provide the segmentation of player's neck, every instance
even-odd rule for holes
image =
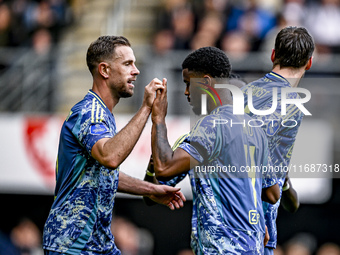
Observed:
[[[95,83],[93,83],[93,85],[92,90],[101,98],[104,103],[112,113],[113,108],[118,104],[119,100],[119,98],[114,97],[109,90],[107,86],[99,86]]]
[[[285,78],[289,82],[292,87],[297,87],[301,78],[302,78],[305,72],[305,69],[303,68],[285,68],[287,67],[282,68],[278,65],[274,67],[272,71],[280,75]]]

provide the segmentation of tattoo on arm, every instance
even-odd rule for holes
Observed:
[[[159,159],[163,162],[167,162],[169,158],[170,155],[171,157],[173,152],[167,138],[167,130],[165,124],[158,124],[156,125],[157,141],[156,141],[159,154]]]

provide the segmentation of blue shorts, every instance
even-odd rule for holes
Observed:
[[[264,255],[273,255],[274,253],[274,249],[270,247],[265,247],[264,250]]]

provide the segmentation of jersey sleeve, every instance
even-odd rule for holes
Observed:
[[[186,177],[187,173],[183,173],[179,175],[178,175],[171,179],[167,181],[159,181],[159,183],[174,187],[175,186],[180,182]],[[188,133],[179,137],[176,141],[172,147],[172,149],[173,151],[177,149],[183,141],[185,141],[189,135]]]
[[[199,162],[202,163],[210,158],[213,154],[214,144],[216,136],[216,131],[212,130],[211,117],[207,116],[197,122],[191,131],[189,135],[179,146],[179,148],[183,149],[195,159]]]
[[[73,131],[77,137],[79,142],[86,150],[90,154],[94,144],[101,139],[106,138],[112,138],[115,134],[115,129],[110,129],[108,122],[107,124],[108,118],[106,115],[106,111],[97,103],[96,107],[91,107],[89,111],[88,111],[80,117],[78,122]],[[93,104],[96,104],[94,101]]]

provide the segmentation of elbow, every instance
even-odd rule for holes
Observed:
[[[111,154],[113,153],[105,153],[103,150],[99,150],[97,145],[97,147],[92,149],[91,155],[93,159],[103,166],[110,169],[114,169],[118,168],[121,163],[117,156]],[[95,143],[94,148],[96,145]]]
[[[118,162],[118,161],[114,159],[110,159],[108,162],[108,165],[105,167],[112,169],[116,169],[120,166],[121,162]]]
[[[270,197],[269,201],[270,199],[269,203],[274,204],[276,204],[279,200],[280,196],[278,195],[279,196],[274,195],[271,197]]]
[[[107,168],[111,169],[115,169],[119,167],[120,163],[121,162],[118,162],[115,158],[107,156],[108,157],[104,157],[99,161],[98,161],[99,163]]]
[[[273,204],[277,203],[279,201],[280,197],[280,189],[278,184],[275,184],[272,189],[270,193],[270,202]]]
[[[170,171],[166,168],[156,168],[154,169],[155,171],[155,175],[157,179],[162,181],[166,181],[170,180],[173,176],[172,176]]]
[[[280,198],[280,190],[278,184],[276,184],[268,188],[266,188],[262,194],[262,200],[271,204],[274,204],[278,202]]]
[[[276,197],[272,196],[268,196],[264,199],[262,200],[270,204],[275,204],[279,201],[278,200]]]

